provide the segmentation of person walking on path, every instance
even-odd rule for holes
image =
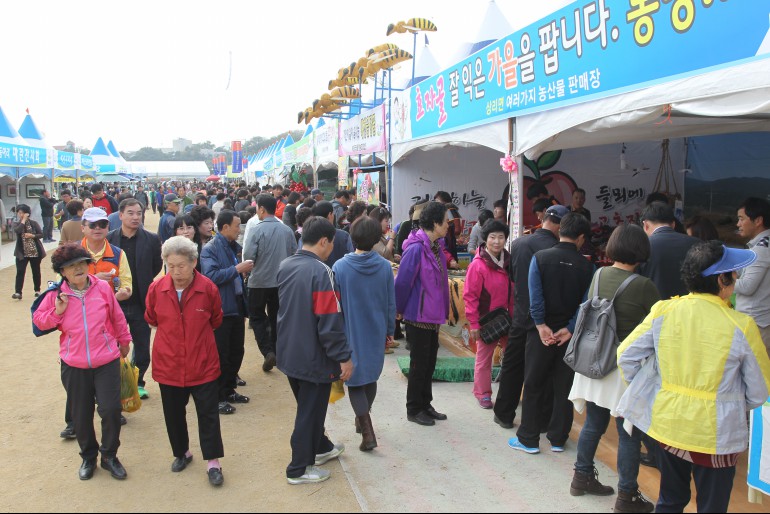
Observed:
[[[520,402],[524,383],[525,363],[525,351],[530,342],[539,343],[540,339],[537,329],[530,313],[529,268],[534,254],[542,250],[551,248],[559,242],[558,235],[562,218],[570,212],[563,206],[557,205],[546,208],[542,226],[533,233],[514,240],[511,249],[511,257],[510,277],[514,284],[514,308],[511,327],[498,378],[499,386],[494,408],[494,422],[506,429],[513,429],[515,414]],[[546,426],[550,419],[552,408],[552,391],[549,386],[546,391],[541,414],[541,425]]]
[[[735,285],[736,301],[736,310],[751,316],[758,326],[765,346],[770,356],[770,203],[765,200],[757,198],[749,198],[738,208],[738,230],[740,235],[750,239],[748,247],[754,251],[757,256],[757,260],[741,271]]]
[[[47,294],[33,315],[33,321],[40,330],[57,329],[61,332],[59,344],[62,382],[67,392],[67,407],[72,414],[82,462],[79,472],[80,480],[89,480],[95,471],[97,454],[101,451],[101,467],[118,480],[126,479],[127,473],[117,457],[121,425],[121,407],[119,359],[128,355],[131,338],[129,330],[110,283],[101,280],[88,272],[88,265],[92,257],[85,248],[76,244],[68,244],[57,248],[51,259],[54,272],[61,274],[63,278],[59,294]],[[93,424],[94,409],[98,405],[97,410],[101,418],[101,446],[97,441]]]
[[[247,260],[240,263],[238,257],[242,250],[236,241],[240,231],[240,218],[232,211],[224,210],[217,218],[218,234],[204,247],[200,258],[203,275],[216,284],[220,293],[224,318],[221,325],[214,331],[219,355],[221,373],[219,380],[219,402],[218,406],[220,414],[232,414],[237,410],[228,402],[248,404],[250,398],[236,392],[237,383],[236,378],[244,358],[245,330],[245,319],[247,315],[246,292],[243,274],[249,274],[253,268],[253,262]]]
[[[440,325],[446,322],[449,312],[449,299],[447,263],[443,240],[448,230],[447,209],[443,203],[430,202],[421,211],[419,221],[420,229],[412,233],[404,244],[404,250],[395,283],[397,313],[405,320],[407,337],[410,344],[410,365],[407,390],[407,420],[425,426],[434,426],[436,420],[446,420],[448,416],[435,410],[432,404],[432,379],[435,369],[439,344],[438,333]]]
[[[567,345],[574,330],[578,308],[585,299],[593,276],[594,267],[579,251],[590,231],[590,225],[587,219],[580,214],[570,213],[562,218],[559,231],[561,241],[552,248],[536,253],[531,263],[529,276],[530,312],[541,340],[527,340],[523,399],[522,404],[522,421],[516,436],[507,442],[512,449],[531,454],[539,453],[539,440],[542,431],[546,429],[552,452],[561,453],[569,436],[573,420],[573,404],[567,399],[573,382],[574,372],[564,361]],[[546,394],[547,384],[553,384],[553,405],[549,426],[541,425],[543,404],[547,404]]]
[[[102,209],[105,213],[106,216],[118,211],[119,207],[118,202],[112,196],[105,194],[103,184],[96,182],[91,187],[91,199],[93,206]]]
[[[81,241],[83,236],[82,225],[82,217],[85,209],[82,201],[78,199],[74,199],[69,202],[66,208],[70,219],[64,222],[61,228],[59,245]]]
[[[601,379],[595,379],[576,373],[569,397],[577,411],[586,415],[577,445],[577,459],[570,489],[572,496],[592,495],[607,496],[614,494],[614,488],[600,484],[594,463],[595,455],[601,438],[607,430],[611,416],[615,416],[618,435],[617,466],[618,476],[618,495],[615,506],[615,512],[652,512],[655,506],[640,493],[637,479],[639,471],[642,434],[637,428],[629,435],[623,428],[623,418],[619,417],[616,409],[627,386],[621,379],[620,372],[616,369]],[[588,293],[588,299],[597,296],[607,299],[615,298],[613,308],[616,318],[616,333],[619,341],[624,340],[643,320],[660,297],[654,284],[648,278],[637,276],[617,298],[618,288],[633,274],[637,266],[649,257],[650,249],[649,239],[638,225],[620,225],[613,232],[607,244],[606,253],[614,262],[613,266],[600,269],[595,275]]]
[[[173,228],[176,215],[181,211],[182,199],[175,194],[169,193],[164,197],[165,209],[159,222],[158,231],[158,235],[162,244],[168,239],[173,236],[174,232]]]
[[[697,243],[689,250],[682,268],[682,277],[690,294],[658,302],[640,325],[622,342],[617,352],[622,378],[629,384],[616,411],[628,422],[660,443],[656,448],[661,478],[656,512],[682,512],[691,499],[691,480],[695,481],[698,512],[727,512],[739,454],[746,450],[748,443],[747,412],[766,403],[770,387],[770,362],[757,326],[751,317],[730,308],[727,301],[733,293],[737,270],[749,265],[757,258],[753,251],[728,248],[715,241]]]
[[[287,482],[292,485],[322,482],[329,478],[330,472],[318,467],[340,455],[344,450],[344,445],[334,445],[324,433],[324,425],[332,383],[337,380],[349,381],[354,369],[350,349],[345,334],[345,326],[338,294],[335,288],[332,270],[323,263],[332,251],[336,231],[328,220],[315,218],[307,221],[303,229],[304,248],[282,262],[278,272],[279,303],[277,351],[277,366],[287,377],[297,403],[297,410],[294,428],[291,438],[292,459],[286,470]]]
[[[43,233],[39,224],[30,218],[31,210],[27,204],[19,204],[16,208],[16,213],[18,220],[13,222],[13,229],[16,235],[16,243],[14,252],[17,270],[15,284],[15,292],[12,296],[13,299],[22,300],[24,281],[28,264],[32,270],[33,282],[35,297],[39,296],[41,289],[41,277],[40,264],[46,253],[42,243]]]
[[[64,223],[70,219],[69,212],[67,208],[67,204],[72,200],[72,195],[71,191],[64,189],[60,194],[60,201],[56,205],[55,210],[53,215],[58,229],[61,230]]]
[[[153,346],[153,378],[160,386],[165,422],[174,458],[170,471],[177,473],[183,471],[192,461],[186,417],[186,407],[191,395],[195,403],[198,423],[199,438],[203,458],[208,461],[207,470],[209,482],[216,487],[224,482],[220,460],[224,455],[218,407],[220,366],[214,331],[221,325],[223,318],[220,295],[216,285],[195,270],[198,255],[196,243],[182,236],[176,236],[169,239],[162,247],[162,256],[169,274],[151,285],[147,295],[146,322],[157,328]]]
[[[276,364],[276,353],[277,321],[279,306],[277,274],[281,262],[296,252],[297,245],[293,230],[275,217],[276,199],[268,195],[259,195],[257,199],[257,216],[260,221],[249,233],[248,239],[244,241],[243,258],[251,261],[255,264],[248,278],[248,299],[249,317],[259,349],[265,359],[262,365],[263,371],[270,372]]]
[[[371,451],[377,444],[370,413],[377,391],[377,381],[381,375],[384,363],[384,349],[388,343],[393,341],[396,311],[393,273],[389,262],[372,249],[380,239],[382,232],[381,225],[376,219],[365,216],[354,222],[350,229],[350,234],[356,249],[355,253],[348,254],[336,263],[333,269],[336,283],[340,292],[345,324],[345,333],[352,352],[354,372],[347,382],[350,401],[356,416],[356,427],[362,434],[361,451]]]
[[[504,248],[509,232],[508,225],[493,219],[487,222],[482,229],[481,238],[483,242],[478,250],[477,255],[468,268],[463,295],[466,306],[466,317],[471,328],[470,339],[475,342],[476,351],[473,393],[482,409],[493,409],[491,376],[495,349],[499,344],[505,352],[508,335],[487,345],[480,337],[480,318],[499,308],[507,309],[509,316],[513,311],[513,293],[514,285],[510,278],[511,255]]]
[[[337,231],[333,243],[333,250],[325,261],[324,264],[331,268],[337,261],[346,255],[354,251],[353,245],[347,232],[341,229],[336,229]],[[312,209],[313,215],[326,219],[334,224],[334,210],[331,203],[327,201],[323,201],[315,204]],[[305,240],[301,239],[298,244],[299,249],[302,249]]]
[[[131,286],[133,293],[130,298],[119,303],[129,325],[134,345],[132,361],[139,369],[138,384],[140,399],[150,398],[145,387],[144,376],[151,363],[150,344],[151,330],[144,318],[146,296],[154,279],[162,269],[161,246],[158,236],[142,228],[142,219],[145,209],[139,200],[131,198],[122,201],[119,206],[121,228],[109,233],[107,237],[108,243],[121,249],[126,257],[131,272],[132,282]]]

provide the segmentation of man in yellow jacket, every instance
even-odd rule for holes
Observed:
[[[757,257],[752,251],[727,248],[714,241],[696,244],[688,253],[682,269],[682,277],[690,294],[657,303],[647,317],[623,342],[618,350],[618,363],[624,378],[630,384],[617,409],[619,415],[660,443],[657,456],[661,474],[660,493],[655,512],[681,512],[691,499],[690,482],[694,476],[697,493],[698,512],[727,512],[738,454],[746,450],[748,441],[747,412],[764,404],[770,391],[770,362],[755,321],[748,316],[732,310],[726,301],[733,293],[736,277],[735,271],[751,264]]]

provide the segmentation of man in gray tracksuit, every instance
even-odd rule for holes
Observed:
[[[265,372],[269,371],[276,365],[276,340],[277,332],[276,325],[279,307],[277,274],[281,262],[296,252],[297,248],[296,238],[292,230],[275,217],[276,199],[269,195],[260,195],[257,199],[257,215],[260,221],[249,233],[244,243],[243,258],[254,262],[254,267],[248,279],[248,304],[250,321],[259,348],[264,357],[262,368]]]

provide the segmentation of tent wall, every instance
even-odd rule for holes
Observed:
[[[465,147],[448,146],[438,148],[418,149],[401,158],[393,167],[393,214],[395,222],[399,222],[407,218],[410,206],[420,198],[432,198],[438,190],[448,191],[453,197],[463,219],[475,220],[482,209],[491,209],[494,202],[499,199],[503,199],[503,193],[508,183],[508,176],[501,170],[499,162],[502,153],[497,150],[479,146]]]

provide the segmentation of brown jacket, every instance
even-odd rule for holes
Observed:
[[[23,240],[22,235],[27,233],[26,225],[18,222],[14,222],[13,228],[17,236],[15,250],[14,254],[17,259],[25,259],[24,253]],[[47,255],[41,241],[43,234],[40,226],[35,220],[30,220],[31,226],[33,231],[31,233],[35,233],[35,242],[38,251],[38,255],[41,260]]]
[[[63,223],[61,230],[61,232],[59,244],[60,246],[67,243],[80,243],[83,238],[83,233],[81,227],[81,221],[70,220]]]

